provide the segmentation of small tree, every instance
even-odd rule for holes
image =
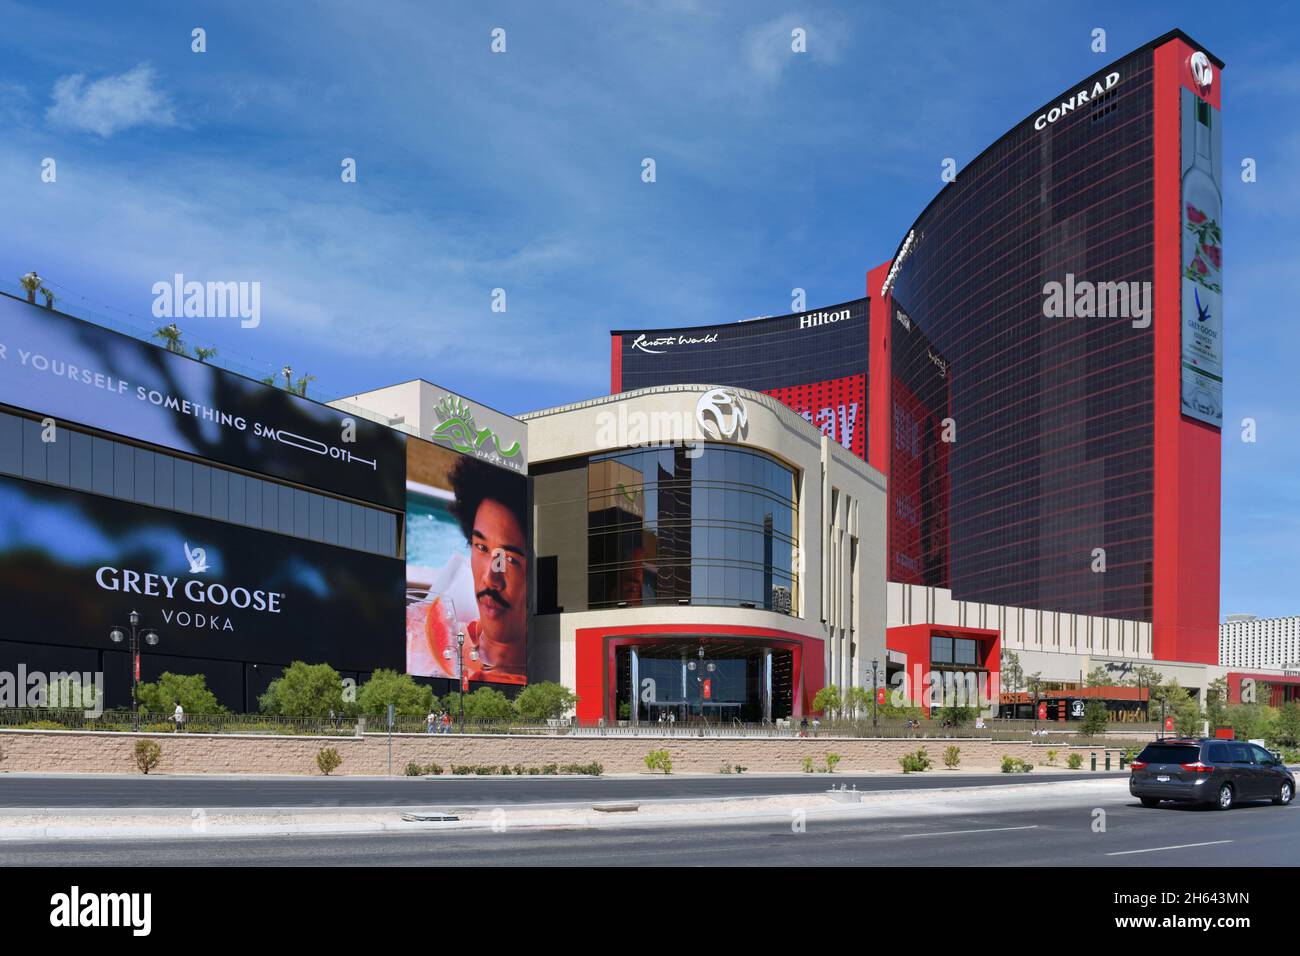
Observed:
[[[513,704],[519,717],[526,720],[541,720],[561,718],[575,707],[579,699],[577,695],[558,682],[544,681],[529,685],[517,695]]]
[[[827,772],[834,773],[835,768],[842,759],[842,757],[838,753],[830,752],[825,756]]]
[[[1100,700],[1094,699],[1086,702],[1084,716],[1081,722],[1079,732],[1082,736],[1095,737],[1105,733],[1108,725],[1108,716],[1105,704]]]
[[[153,332],[153,337],[163,341],[168,351],[179,354],[185,354],[186,349],[182,341],[182,332],[174,322]]]
[[[360,713],[373,717],[386,717],[388,704],[393,704],[397,715],[407,717],[423,717],[433,709],[434,694],[431,687],[419,685],[410,675],[390,669],[381,668],[374,671],[370,679],[357,690],[357,705]]]
[[[1010,693],[1017,693],[1024,687],[1025,679],[1025,674],[1018,655],[1001,647],[1000,652],[1000,681],[1003,688]]]
[[[957,768],[960,762],[960,747],[956,746],[949,746],[945,748],[943,757],[945,766],[951,770]]]
[[[343,684],[341,676],[327,664],[308,664],[296,660],[283,670],[282,676],[272,681],[267,690],[259,699],[259,707],[265,713],[279,716],[323,719],[332,712],[338,715],[343,709]]]
[[[34,304],[37,291],[41,288],[41,279],[35,271],[33,271],[21,276],[20,283],[26,293],[27,301]]]
[[[147,774],[157,766],[160,761],[162,752],[161,747],[156,741],[145,739],[135,741],[134,750],[134,760],[137,767],[143,774]]]
[[[156,682],[139,684],[136,697],[144,714],[170,715],[178,702],[187,715],[211,715],[225,713],[227,709],[218,704],[216,697],[206,686],[205,676],[201,674],[184,675],[164,672]]]
[[[849,687],[844,694],[843,706],[844,712],[849,716],[855,719],[865,718],[871,714],[873,697],[872,692],[869,688],[857,687]]]
[[[1176,705],[1173,715],[1175,719],[1175,732],[1184,737],[1199,737],[1204,719],[1196,700],[1187,700]]]
[[[946,721],[952,728],[957,728],[973,722],[977,712],[976,708],[965,706],[943,706],[935,716],[941,721]]]
[[[841,711],[843,706],[839,689],[835,684],[825,686],[817,692],[813,699],[812,708],[814,712],[824,713],[829,719],[835,716]]]
[[[1277,709],[1276,715],[1269,730],[1267,738],[1272,745],[1279,748],[1293,749],[1300,745],[1300,703],[1292,702],[1284,705]]]
[[[1228,699],[1229,695],[1226,677],[1220,677],[1210,683],[1207,688],[1206,699],[1206,716],[1212,728],[1227,725]]]
[[[1272,729],[1273,715],[1268,707],[1255,703],[1233,705],[1228,708],[1228,721],[1237,740],[1268,739]]]
[[[464,697],[464,707],[466,719],[476,721],[508,720],[514,716],[514,708],[509,699],[501,692],[488,687],[481,687]]]
[[[1108,686],[1114,683],[1114,682],[1104,666],[1098,666],[1088,673],[1085,678],[1085,687],[1096,687]]]
[[[316,764],[323,775],[329,775],[342,764],[342,758],[335,747],[325,747],[320,750],[316,756]]]

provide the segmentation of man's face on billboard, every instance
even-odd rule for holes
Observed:
[[[497,644],[522,644],[526,630],[527,594],[526,542],[524,531],[509,508],[494,499],[484,499],[476,512],[471,535],[472,570],[478,605],[481,635],[488,641]]]

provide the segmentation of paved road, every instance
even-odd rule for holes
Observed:
[[[65,842],[5,845],[3,859],[7,865],[84,866],[106,865],[179,866],[319,866],[370,865],[427,866],[462,865],[489,866],[819,865],[1000,866],[1116,866],[1129,867],[1293,865],[1300,850],[1300,813],[1295,806],[1248,805],[1225,813],[1198,809],[1147,809],[1121,795],[1106,802],[1106,833],[1093,832],[1095,793],[1070,805],[1034,809],[1031,800],[1018,800],[1016,809],[998,812],[992,799],[969,812],[877,820],[821,821],[809,816],[805,833],[795,833],[787,822],[630,829],[414,833],[318,837],[236,838],[172,841]]]
[[[76,808],[201,807],[205,808],[472,805],[700,797],[778,795],[823,792],[831,781],[868,791],[946,787],[977,787],[1030,784],[1051,779],[1079,779],[1083,774],[1040,774],[1037,770],[1030,775],[975,774],[935,772],[919,775],[860,776],[846,775],[737,776],[729,775],[599,778],[570,777],[534,778],[453,777],[409,778],[221,778],[146,776],[44,776],[0,775],[0,807]],[[1127,774],[1086,774],[1089,779]]]

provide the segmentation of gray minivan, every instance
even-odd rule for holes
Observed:
[[[1147,807],[1157,806],[1161,800],[1210,804],[1225,810],[1242,801],[1267,799],[1278,805],[1290,804],[1295,791],[1295,779],[1279,758],[1258,745],[1239,741],[1207,738],[1198,739],[1168,738],[1149,743],[1131,765],[1129,789]]]

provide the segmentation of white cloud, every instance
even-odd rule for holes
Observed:
[[[127,72],[86,83],[84,74],[69,74],[56,81],[52,94],[54,102],[46,112],[47,120],[54,124],[96,133],[106,138],[122,130],[137,126],[171,126],[175,121],[172,106],[165,93],[156,88],[153,68],[143,62]]]
[[[805,31],[807,56],[821,63],[832,64],[838,62],[844,37],[844,26],[821,18],[814,24],[809,22],[809,18],[801,15],[787,14],[748,30],[744,41],[746,62],[755,77],[766,83],[775,83],[798,54],[793,53],[793,31],[797,28]]]

